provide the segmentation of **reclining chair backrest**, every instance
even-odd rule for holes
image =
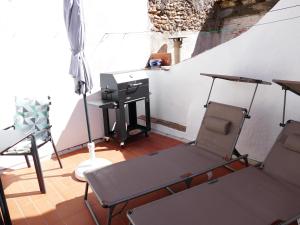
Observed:
[[[275,177],[300,187],[300,122],[294,121],[289,121],[283,129],[278,137],[266,159],[264,163],[264,171],[269,174]]]
[[[231,158],[242,127],[244,122],[246,113],[246,109],[229,105],[214,102],[210,102],[207,107],[196,141],[197,146],[214,153],[224,158],[230,159]]]

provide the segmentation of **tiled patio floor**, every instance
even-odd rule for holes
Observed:
[[[7,197],[8,205],[14,225],[45,225],[49,224],[62,225],[93,225],[94,223],[84,203],[83,198],[85,183],[76,181],[73,175],[74,168],[83,160],[88,158],[87,149],[83,149],[66,155],[62,158],[64,168],[60,169],[57,161],[53,160],[43,161],[42,163],[47,193],[40,194],[35,172],[33,168],[29,168],[5,172],[2,177],[5,188],[5,193]],[[181,143],[178,141],[152,132],[148,138],[138,138],[133,142],[129,142],[124,150],[121,151],[117,144],[113,142],[103,143],[98,144],[96,148],[97,157],[103,157],[113,162],[117,162],[155,151],[165,149]],[[123,213],[113,218],[112,225],[123,225],[128,224],[125,213],[128,208],[132,208],[145,202],[159,198],[169,194],[163,190],[153,194],[131,201]],[[97,212],[103,222],[106,220],[106,210],[99,207],[92,192],[90,191],[89,198]],[[196,183],[206,180],[206,175],[197,179]],[[228,172],[224,169],[220,169],[217,174]],[[179,185],[174,189],[181,189],[183,185]]]

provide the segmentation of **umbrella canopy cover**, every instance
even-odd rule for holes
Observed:
[[[83,13],[82,0],[64,0],[64,15],[65,23],[72,52],[71,61],[69,72],[73,77],[75,82],[75,92],[78,94],[84,94],[91,91],[93,85],[88,65],[85,56],[84,52],[85,36],[85,26],[84,22]]]

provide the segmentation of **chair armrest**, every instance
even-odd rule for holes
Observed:
[[[50,125],[46,127],[43,129],[50,130],[52,127],[52,125]]]
[[[2,130],[7,130],[12,128],[15,129],[15,126],[13,125],[10,126],[5,128]]]
[[[196,140],[191,141],[184,144],[191,145],[192,145],[196,143]]]

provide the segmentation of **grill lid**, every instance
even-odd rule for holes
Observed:
[[[146,72],[136,71],[138,72],[133,72],[119,73],[113,74],[114,77],[116,81],[116,83],[119,83],[132,82],[144,79],[148,79],[148,78],[145,73]]]
[[[145,97],[149,96],[149,80],[147,76],[144,71],[124,71],[126,72],[104,73],[100,73],[101,93],[102,99],[120,102],[120,101],[124,102],[133,101],[137,99],[145,98]]]
[[[109,90],[116,91],[126,89],[129,87],[134,87],[144,85],[148,85],[148,78],[144,71],[127,71],[125,72],[105,73],[101,73],[100,76],[101,90]]]

